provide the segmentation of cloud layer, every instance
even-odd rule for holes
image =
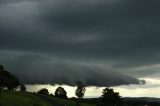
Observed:
[[[122,74],[113,70],[100,67],[96,65],[90,64],[83,62],[78,61],[78,62],[73,61],[69,60],[65,60],[60,58],[54,58],[50,56],[40,55],[29,53],[23,52],[25,53],[9,52],[1,52],[1,58],[0,62],[6,64],[9,68],[7,69],[12,71],[11,72],[18,76],[20,80],[27,84],[54,84],[66,84],[74,86],[75,85],[77,81],[81,81],[85,83],[88,86],[96,85],[97,86],[112,86],[125,84],[126,85],[133,83],[131,84],[139,84],[139,80],[138,80],[127,75]]]
[[[26,83],[63,83],[72,84],[77,80],[85,80],[85,82],[90,85],[114,85],[134,83],[139,83],[134,77],[151,76],[160,72],[155,70],[160,62],[159,52],[160,53],[159,47],[160,43],[159,31],[160,23],[159,19],[160,17],[159,10],[160,12],[159,1],[141,0],[97,0],[67,0],[69,1],[61,0],[13,0],[0,0],[0,40],[1,38],[0,47],[0,62],[4,65]],[[112,75],[113,80],[109,80]]]

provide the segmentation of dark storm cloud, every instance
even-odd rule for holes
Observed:
[[[27,2],[31,2],[38,1],[39,2],[43,0],[0,0],[0,5],[9,4],[14,3]]]
[[[83,79],[88,83],[91,84],[95,75],[100,75],[94,83],[94,85],[103,85],[99,84],[101,80],[106,80],[108,81],[107,76],[109,76],[112,70],[118,72],[112,77],[114,81],[110,83],[111,85],[133,83],[137,83],[137,80],[130,77],[128,77],[124,80],[125,75],[121,75],[124,73],[131,74],[139,73],[138,67],[148,66],[160,63],[159,58],[160,49],[159,51],[160,39],[159,34],[160,20],[159,22],[160,15],[159,13],[160,9],[159,5],[160,1],[156,0],[152,1],[148,0],[110,0],[84,0],[80,1],[76,0],[71,0],[67,1],[63,0],[47,0],[43,1],[33,0],[25,0],[21,1],[15,0],[14,3],[9,0],[5,3],[1,3],[5,1],[0,1],[1,4],[0,9],[0,27],[1,39],[0,45],[1,51],[17,51],[26,53],[22,60],[12,60],[10,64],[15,61],[12,65],[15,74],[19,75],[29,75],[24,78],[26,79],[31,79],[30,82],[39,82],[43,79],[46,79],[46,82],[49,82],[59,81],[59,83],[66,83],[70,84],[73,80],[81,80],[77,77],[71,79],[67,77],[63,79],[61,74],[52,81],[52,77],[57,70],[63,71],[65,69],[69,72],[70,68],[66,68],[75,66],[72,62],[67,65],[62,61],[71,60],[78,64],[78,69],[73,68],[72,70],[79,70],[84,67],[86,72],[80,75],[85,76]],[[44,72],[39,73],[34,70],[39,70],[33,62],[36,60],[37,62],[42,61],[40,69],[46,67],[46,72],[51,73],[52,76],[46,75],[48,77],[42,78],[41,73]],[[60,58],[60,64],[54,66],[48,69],[46,63],[49,61],[50,57]],[[22,66],[30,69],[33,73],[27,74],[28,70],[20,69],[24,72],[19,71],[16,64],[20,64],[24,62],[28,65]],[[28,52],[36,54],[43,53],[41,54],[49,56],[48,61],[40,58],[42,57],[37,57],[38,61],[34,56],[30,56]],[[101,71],[96,71],[90,68],[95,66],[100,67]],[[86,62],[89,64],[94,63],[94,65],[89,65],[88,68],[80,64]],[[106,77],[101,75],[104,71],[101,67],[106,68]],[[33,79],[34,73],[38,74],[39,78]],[[75,71],[74,76],[79,75],[80,71]],[[144,74],[142,75],[148,75],[148,73],[142,70]],[[27,62],[26,61],[27,57],[31,59]],[[114,82],[117,78],[120,82]],[[7,60],[3,59],[2,63]],[[60,69],[61,65],[64,69]],[[32,63],[29,66],[28,63]],[[9,64],[8,67],[12,67]],[[155,71],[153,72],[157,73],[159,72]],[[94,76],[90,76],[91,73]],[[107,81],[104,85],[107,85]]]
[[[17,75],[20,80],[27,84],[33,84],[35,83],[44,84],[48,83],[53,84],[66,84],[74,86],[76,83],[76,81],[80,81],[84,82],[87,86],[93,85],[100,86],[112,86],[126,84],[124,85],[133,84],[140,84],[139,80],[138,80],[127,75],[125,75],[110,69],[105,69],[92,65],[79,62],[80,63],[76,63],[73,61],[65,61],[58,58],[47,56],[41,54],[27,53],[23,53],[11,52],[3,51],[5,52],[0,52],[1,56],[0,59],[1,57],[0,63],[4,63],[13,74]],[[12,70],[15,69],[17,70]]]

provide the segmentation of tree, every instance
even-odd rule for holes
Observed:
[[[3,88],[7,87],[9,89],[7,90],[12,90],[19,86],[20,84],[19,80],[13,75],[9,73],[9,72],[4,69],[2,65],[0,65],[0,84],[1,88]]]
[[[43,88],[36,93],[44,95],[49,95],[48,89],[44,88]]]
[[[23,84],[21,84],[20,87],[20,91],[25,92],[26,90],[26,86]]]
[[[13,90],[17,88],[20,84],[19,80],[14,76],[12,75],[10,75],[10,79],[9,77],[7,85],[8,90]]]
[[[58,97],[63,98],[67,98],[67,93],[64,88],[60,87],[58,87],[55,92],[55,96]]]
[[[105,105],[106,104],[113,106],[120,106],[121,102],[121,97],[118,92],[114,92],[114,90],[110,88],[107,88],[103,89],[103,90],[102,94],[103,92],[102,97],[102,101]]]
[[[77,82],[77,88],[75,92],[75,94],[79,99],[80,101],[82,99],[85,93],[86,89],[85,90],[85,85],[81,82]]]

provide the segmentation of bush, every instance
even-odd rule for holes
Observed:
[[[58,87],[55,92],[55,97],[66,98],[67,98],[67,93],[64,88],[60,87]]]
[[[49,95],[48,89],[44,88],[43,88],[36,93],[44,95]]]

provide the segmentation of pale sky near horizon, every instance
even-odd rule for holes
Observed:
[[[120,94],[120,96],[125,97],[151,97],[160,98],[160,79],[143,78],[140,78],[146,80],[147,83],[144,85],[134,85],[136,84],[128,85],[117,86],[115,87],[111,87],[109,88],[113,88],[115,92],[119,92]],[[75,94],[76,87],[74,87],[66,85],[57,85],[57,84],[53,86],[54,85],[48,85],[50,84],[42,85],[37,84],[33,85],[26,85],[27,89],[27,91],[32,92],[36,92],[43,88],[49,89],[48,90],[50,94],[52,93],[53,95],[57,87],[61,86],[62,87],[67,91],[67,96],[70,97],[76,97]],[[102,94],[102,92],[105,87],[100,87],[92,86],[90,87],[86,87],[85,98],[96,98],[101,96]]]

